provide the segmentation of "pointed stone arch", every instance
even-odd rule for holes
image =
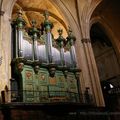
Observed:
[[[103,30],[111,42],[115,51],[116,52],[119,63],[120,65],[120,54],[119,56],[120,52],[119,50],[120,46],[119,41],[115,35],[111,28],[103,18],[97,16],[97,17],[92,18],[90,21],[90,28],[91,30],[91,26],[96,23],[100,25],[100,26]]]

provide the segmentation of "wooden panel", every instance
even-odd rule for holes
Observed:
[[[60,87],[65,88],[66,87],[66,83],[64,75],[61,71],[57,71],[55,75],[55,76],[57,80],[57,85]]]
[[[77,86],[77,80],[75,78],[74,74],[70,73],[69,73],[67,78],[68,88],[69,92],[73,92],[78,93]]]
[[[55,77],[51,78],[50,76],[49,79],[49,84],[50,82],[49,89],[49,96],[51,97],[53,101],[56,99],[58,100],[56,101],[62,100],[60,99],[64,97],[64,101],[67,95],[66,94],[67,89],[66,88],[66,81],[64,75],[61,71],[56,71]]]
[[[39,95],[39,101],[42,102],[48,102],[49,101],[48,88],[47,86],[39,86],[39,92],[40,90]]]
[[[30,66],[25,65],[23,70],[22,73],[22,77],[24,82],[32,82],[33,81],[33,77],[34,73],[33,68]]]
[[[73,73],[69,72],[67,78],[67,80],[64,76],[63,72],[61,71],[56,71],[55,77],[50,77],[47,69],[41,67],[38,73],[39,74],[35,74],[33,67],[25,65],[24,68],[24,70],[22,72],[22,76],[23,80],[22,81],[24,93],[23,91],[23,102],[42,102],[63,101],[68,100],[68,99],[72,101],[76,101],[77,98],[76,93],[78,93],[77,86],[77,82]]]
[[[35,101],[34,97],[35,99],[35,91],[34,93],[35,88],[34,73],[34,71],[32,67],[30,66],[25,65],[23,70],[22,73],[23,82],[22,80],[23,88],[23,102],[34,102]]]
[[[47,85],[48,83],[48,74],[47,70],[40,70],[39,77],[39,84],[42,84]]]
[[[68,92],[69,90],[68,97],[69,101],[74,102],[80,101],[79,100],[78,91],[77,84],[77,80],[75,79],[75,75],[72,73],[68,73],[67,81],[68,87]]]
[[[56,77],[49,77],[49,84],[52,85],[57,85],[57,82]]]

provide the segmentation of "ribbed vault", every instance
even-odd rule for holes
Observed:
[[[44,17],[43,14],[45,10],[49,11],[50,15],[49,20],[53,23],[54,27],[52,32],[53,32],[55,39],[58,36],[57,29],[62,28],[64,32],[63,31],[63,36],[66,37],[67,35],[67,23],[64,18],[61,14],[56,8],[50,1],[51,0],[17,0],[17,1],[14,6],[13,9],[12,15],[12,19],[15,19],[17,14],[16,14],[18,9],[22,9],[23,11],[23,17],[25,20],[27,24],[26,26],[29,27],[31,26],[31,22],[33,19],[36,20],[37,24],[37,27],[40,27],[41,23],[44,21]]]

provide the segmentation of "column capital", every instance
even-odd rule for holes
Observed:
[[[91,42],[90,38],[83,38],[81,39],[82,43],[86,43]]]

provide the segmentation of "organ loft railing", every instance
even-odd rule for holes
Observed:
[[[80,86],[79,79],[80,69],[77,68],[77,64],[75,48],[74,46],[76,39],[72,32],[73,31],[69,28],[68,32],[68,36],[66,39],[62,36],[63,32],[62,28],[58,30],[59,36],[55,41],[53,34],[51,32],[53,25],[49,20],[49,13],[45,10],[44,16],[45,18],[40,30],[38,27],[37,29],[35,20],[32,21],[32,27],[30,28],[26,28],[25,25],[25,21],[22,17],[22,11],[20,10],[16,19],[16,20],[13,21],[12,26],[12,34],[13,38],[12,41],[13,45],[12,54],[13,52],[11,65],[12,69],[11,90],[6,92],[11,96],[11,102],[29,102],[33,103],[50,102],[83,102],[87,101],[86,98],[91,98],[89,94],[85,94],[85,95],[80,94]]]

